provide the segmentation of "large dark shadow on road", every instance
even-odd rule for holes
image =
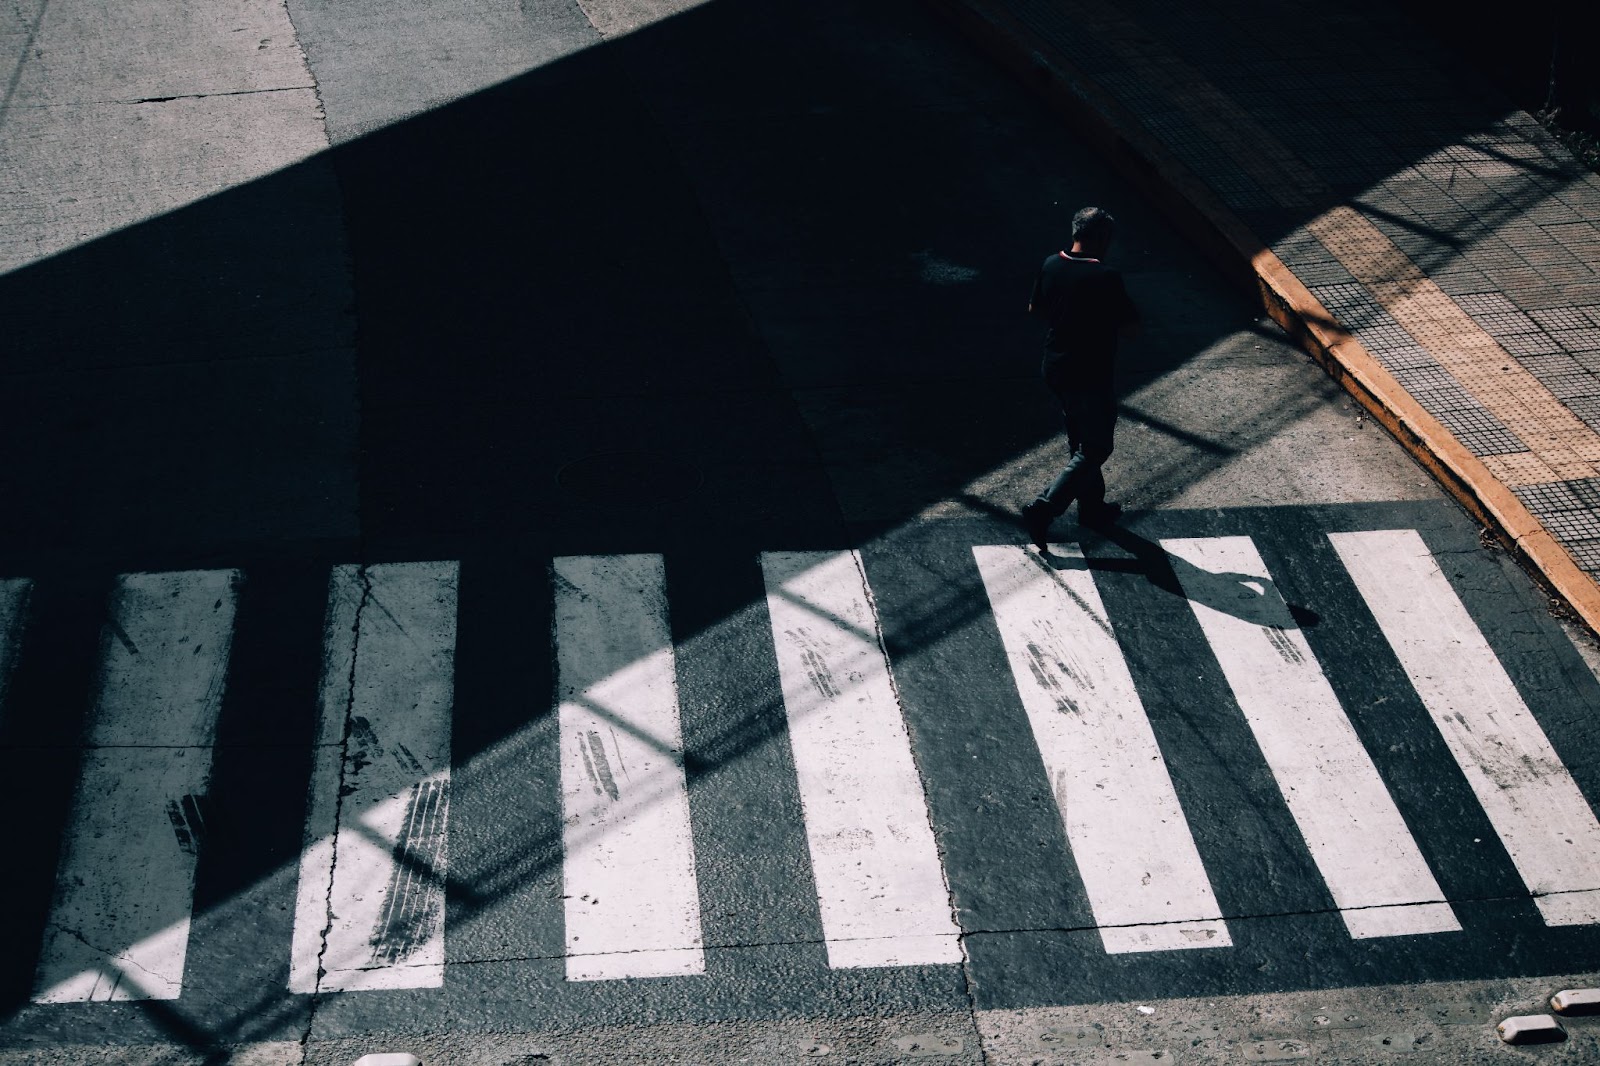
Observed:
[[[0,734],[17,772],[3,795],[37,814],[22,831],[0,982],[0,1009],[14,1017],[27,1003],[93,677],[102,597],[118,571],[241,566],[248,580],[216,774],[222,859],[201,862],[199,903],[219,911],[293,872],[313,725],[325,567],[334,560],[463,559],[455,763],[464,767],[549,715],[547,564],[553,554],[635,551],[736,559],[742,578],[686,591],[673,636],[687,642],[755,604],[754,552],[864,544],[1053,436],[1056,419],[1042,390],[1022,409],[1012,401],[1031,387],[1039,332],[1020,312],[1033,263],[1061,237],[1041,229],[1071,202],[1116,192],[1118,180],[1084,163],[1044,110],[911,4],[730,3],[721,0],[332,149],[315,159],[0,277],[1,493],[0,571],[37,579],[33,619]],[[211,1027],[179,1005],[138,1005],[148,1031],[197,1047],[294,1031],[305,1013],[275,972],[249,996],[206,1013],[234,1021]],[[451,918],[472,914],[560,864],[560,821],[548,810],[501,854],[452,862]],[[1130,356],[1129,378],[1148,384],[1253,317],[1247,297],[1204,275],[1193,304]],[[782,732],[782,705],[758,699],[691,735],[685,761],[697,781],[730,770]],[[1259,411],[1250,437],[1219,446],[1145,412],[1138,418],[1207,461],[1271,436],[1315,404],[1292,399]],[[987,608],[971,596],[916,629],[928,646]],[[870,507],[840,500],[837,486],[864,462],[883,473]],[[1148,282],[1194,270],[1195,255],[1166,248]],[[1421,155],[1499,116],[1464,112]],[[888,481],[911,465],[928,491],[909,496]],[[1157,474],[1181,490],[1196,464],[1175,462]],[[927,49],[926,83],[894,76]],[[287,797],[274,809],[252,806],[258,789]],[[98,1026],[87,1011],[61,1008],[73,1025]]]

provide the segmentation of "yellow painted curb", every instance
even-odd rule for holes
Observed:
[[[1352,334],[1342,328],[1307,288],[1221,199],[1144,128],[1140,120],[1059,55],[1047,54],[1003,12],[985,9],[973,0],[924,0],[994,59],[1037,91],[1149,198],[1159,205],[1225,274],[1257,291],[1264,310],[1282,327],[1476,519],[1510,546],[1532,573],[1592,631],[1600,634],[1600,588],[1507,486],[1414,399]]]

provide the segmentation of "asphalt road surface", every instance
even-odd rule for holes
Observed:
[[[1309,1005],[1419,989],[1406,1040],[1488,1033],[1486,1010],[1600,965],[1600,683],[1528,578],[1143,202],[1026,95],[912,3],[563,0],[188,5],[32,0],[0,15],[8,87],[0,117],[0,501],[0,746],[9,757],[0,1062],[347,1062],[364,1051],[434,1047],[432,1062],[1098,1061],[1096,1054],[1221,1054],[1281,1035]],[[1102,536],[1063,521],[1048,557],[1027,549],[1013,516],[1064,459],[1057,414],[1036,373],[1041,329],[1023,314],[1033,271],[1086,202],[1121,219],[1116,258],[1147,325],[1122,358],[1123,419],[1107,478],[1128,517]],[[1194,1030],[1139,1030],[1153,1003]],[[1120,1031],[1070,1012],[1093,1008],[1133,1019]],[[1563,1062],[1600,1047],[1581,1032]]]

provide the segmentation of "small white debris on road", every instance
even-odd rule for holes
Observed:
[[[1566,1039],[1566,1032],[1557,1019],[1550,1015],[1527,1015],[1507,1018],[1496,1027],[1501,1039],[1508,1044],[1517,1045],[1558,1042]]]
[[[1570,989],[1559,992],[1550,999],[1551,1006],[1558,1015],[1574,1016],[1600,1014],[1600,989]]]

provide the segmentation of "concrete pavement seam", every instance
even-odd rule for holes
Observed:
[[[346,679],[345,708],[339,752],[339,780],[335,796],[327,890],[325,896],[325,922],[320,935],[313,989],[310,998],[305,1030],[300,1041],[303,1057],[308,1051],[322,990],[323,966],[335,920],[333,897],[339,859],[339,829],[342,821],[356,694],[356,675],[361,643],[361,628],[364,612],[372,597],[372,585],[368,565],[363,562],[358,565],[357,576],[361,586],[361,596],[355,610],[351,628],[351,657]]]
[[[293,45],[299,57],[300,63],[311,83],[308,87],[313,91],[317,104],[318,117],[322,123],[323,141],[331,147],[331,141],[327,129],[327,112],[319,81],[303,42],[301,32],[295,21],[293,13],[287,0],[280,0],[283,16],[293,35]]]
[[[1144,129],[1142,123],[1062,56],[1051,54],[1003,13],[974,0],[924,0],[970,40],[1035,90],[1098,148],[1148,197],[1165,209],[1177,224],[1227,275],[1255,290],[1265,310],[1467,510],[1509,544],[1536,578],[1594,632],[1600,633],[1600,589],[1515,494],[1414,399],[1351,333],[1343,328],[1293,273],[1215,193]]]

